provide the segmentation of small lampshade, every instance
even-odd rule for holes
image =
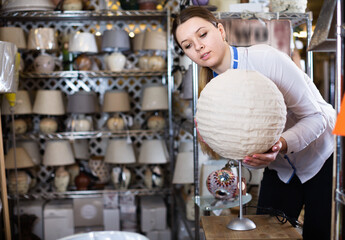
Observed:
[[[144,86],[143,90],[142,99],[142,110],[145,111],[163,110],[167,110],[168,108],[168,94],[167,89],[165,86],[156,84],[158,85],[150,85]]]
[[[0,41],[10,42],[14,44],[20,49],[26,49],[27,45],[26,46],[26,41],[25,34],[22,28],[18,27],[0,27]]]
[[[0,41],[0,93],[12,93],[17,91],[16,76],[16,69],[15,65],[17,53],[17,48],[15,44],[8,42]]]
[[[5,168],[8,169],[15,169],[16,166],[18,169],[25,168],[29,168],[35,166],[34,163],[25,149],[20,147],[17,147],[15,151],[16,151],[16,165],[15,167],[14,149],[12,148],[10,148],[6,156],[5,157]]]
[[[145,32],[141,32],[137,34],[136,34],[133,39],[133,50],[135,51],[139,51],[143,50],[143,46],[145,34]]]
[[[193,152],[182,152],[178,153],[174,172],[173,177],[173,183],[176,184],[185,184],[194,183],[194,163]]]
[[[29,155],[31,159],[34,163],[35,165],[39,165],[41,162],[41,154],[40,154],[38,142],[33,140],[18,140],[17,143],[17,147],[19,147],[24,148]]]
[[[122,90],[114,90],[112,91],[106,91],[104,97],[103,108],[103,112],[126,112],[130,111],[130,105],[129,96],[127,92]]]
[[[26,114],[31,114],[32,112],[32,106],[29,95],[28,91],[24,90],[18,90],[16,94],[16,102],[14,108],[14,114],[19,114],[17,115]],[[1,107],[2,112],[1,113],[5,115],[9,115],[11,114],[10,110],[10,106],[8,101],[5,96],[3,96],[2,103],[2,109]]]
[[[81,92],[76,92],[75,94],[68,96],[67,112],[72,113],[86,114],[90,114],[95,113],[99,111],[98,100],[96,94],[93,92],[79,91]]]
[[[143,49],[148,50],[162,50],[166,51],[167,47],[167,33],[163,31],[146,31],[145,33],[143,45]]]
[[[89,140],[87,139],[76,139],[71,142],[74,154],[74,158],[77,159],[87,160],[90,159],[89,142]]]
[[[163,140],[143,140],[139,155],[139,163],[150,164],[163,164],[168,162],[168,154],[166,146]]]
[[[105,30],[103,34],[102,41],[102,51],[110,52],[114,52],[116,50],[121,51],[125,51],[130,49],[130,41],[129,37],[128,32],[122,29],[117,29],[115,30]]]
[[[57,36],[56,32],[54,28],[34,28],[29,31],[28,38],[27,48],[30,49],[39,50],[43,49],[48,50],[54,50],[58,48],[57,37]]]
[[[65,114],[65,110],[64,108],[62,92],[59,90],[38,90],[36,96],[34,103],[33,109],[33,113],[45,115],[61,115]]]
[[[128,143],[126,139],[110,139],[108,143],[108,144],[105,157],[105,162],[115,164],[128,164],[135,163],[136,161],[133,147],[132,143]]]
[[[69,165],[75,163],[71,143],[67,140],[50,140],[46,142],[45,151],[43,158],[43,164],[47,166],[56,166]]]
[[[69,51],[72,52],[92,53],[97,53],[98,51],[97,47],[96,40],[95,36],[91,33],[85,32],[77,32],[70,37],[69,42]]]

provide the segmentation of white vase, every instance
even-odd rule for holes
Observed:
[[[105,56],[105,62],[108,69],[112,71],[121,71],[124,67],[126,62],[126,58],[122,53],[118,52],[115,52],[107,56]]]

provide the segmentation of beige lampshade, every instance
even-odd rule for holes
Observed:
[[[163,31],[146,31],[145,33],[143,45],[143,49],[146,50],[164,50],[164,52],[167,48],[167,33]]]
[[[194,163],[193,152],[180,152],[179,154],[178,152],[175,168],[174,170],[173,181],[174,184],[185,184],[194,183]]]
[[[16,166],[18,169],[25,168],[29,168],[35,166],[35,164],[34,163],[25,149],[20,147],[17,147],[15,151],[16,151]],[[8,169],[15,169],[15,163],[14,152],[14,148],[10,148],[6,156],[5,157],[5,168]]]
[[[106,91],[104,95],[103,110],[103,112],[126,112],[130,111],[130,105],[129,96],[127,92],[122,90],[114,90],[112,91]]]
[[[115,164],[129,164],[134,163],[137,161],[136,160],[132,143],[128,143],[126,139],[109,139],[106,152],[105,158],[105,162]]]
[[[150,164],[163,164],[168,162],[168,154],[166,146],[163,140],[159,140],[153,139],[155,140],[143,140],[139,155],[139,163]]]
[[[89,140],[87,139],[76,139],[71,142],[74,155],[74,158],[77,159],[81,159],[86,160],[90,159],[89,142]]]
[[[26,39],[25,34],[22,28],[18,27],[0,27],[0,41],[10,42],[15,44],[19,49],[26,49],[27,45],[26,44]]]
[[[40,164],[42,159],[39,148],[38,142],[33,140],[18,140],[16,144],[17,144],[17,148],[18,147],[24,148],[29,155],[32,161],[33,161],[35,165],[39,165]]]
[[[56,50],[58,47],[57,38],[57,34],[54,28],[32,28],[29,32],[28,37],[28,41],[27,48],[30,49],[39,50],[43,49],[48,50]]]
[[[95,35],[91,33],[85,32],[77,32],[70,37],[69,42],[69,51],[71,52],[94,53],[98,52],[98,50]]]
[[[136,34],[133,39],[133,50],[135,51],[139,51],[144,50],[143,47],[144,40],[145,34],[145,32],[141,32],[137,34]]]
[[[46,142],[45,148],[45,152],[43,158],[43,164],[47,166],[56,166],[69,165],[75,163],[75,159],[74,159],[72,147],[69,141],[67,140],[50,140]]]
[[[33,109],[33,113],[44,115],[61,115],[65,114],[65,110],[63,100],[63,96],[61,91],[59,90],[38,90],[36,96],[34,103]]]
[[[32,106],[28,91],[24,90],[18,90],[16,94],[16,102],[14,108],[14,114],[19,114],[17,115],[24,114],[31,114],[32,112]],[[2,101],[2,106],[1,108],[2,112],[0,112],[4,115],[9,115],[11,114],[10,110],[10,106],[8,101],[4,95]]]
[[[162,85],[158,84],[154,84],[156,85],[150,85],[144,86],[142,96],[142,108],[140,108],[144,111],[167,110],[168,108],[168,92],[166,87]]]

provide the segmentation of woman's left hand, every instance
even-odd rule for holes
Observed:
[[[248,156],[247,156],[243,159],[243,163],[251,166],[256,167],[260,166],[265,167],[275,160],[279,152],[282,147],[282,143],[283,142],[279,141],[275,143],[275,144],[270,150],[264,153],[260,154],[255,154]]]

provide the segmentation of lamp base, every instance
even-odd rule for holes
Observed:
[[[256,227],[255,223],[251,220],[247,218],[237,218],[230,221],[227,226],[228,229],[239,231],[252,230],[256,228]]]

